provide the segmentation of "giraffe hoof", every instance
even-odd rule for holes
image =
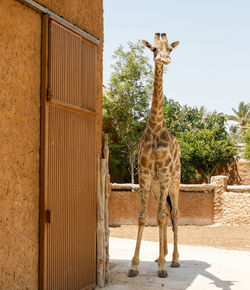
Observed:
[[[129,269],[128,273],[128,277],[136,277],[139,273],[139,271],[134,269]]]
[[[167,270],[159,270],[158,273],[158,277],[162,278],[166,278],[168,275],[168,274]]]
[[[180,267],[180,263],[175,261],[172,261],[171,266],[171,267],[176,268]]]

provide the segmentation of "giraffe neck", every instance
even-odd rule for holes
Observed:
[[[162,109],[163,101],[163,66],[164,65],[155,63],[155,71],[154,75],[153,92],[152,103],[148,121],[148,125],[150,128],[151,133],[158,133],[162,127],[163,123],[163,107]]]

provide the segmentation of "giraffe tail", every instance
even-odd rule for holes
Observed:
[[[169,206],[170,210],[170,215],[172,226],[173,228],[173,221],[171,213],[172,211],[172,205],[170,196],[168,194],[167,198],[167,202]]]

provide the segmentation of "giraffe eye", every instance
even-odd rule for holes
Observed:
[[[155,53],[157,49],[155,48],[154,48],[151,50]]]
[[[171,53],[173,49],[170,49],[170,51]]]

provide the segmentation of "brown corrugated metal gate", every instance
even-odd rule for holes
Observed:
[[[96,281],[96,143],[95,139],[96,133],[96,69],[97,65],[96,54],[97,46],[82,35],[47,15],[43,17],[43,45],[42,49],[43,59],[42,79],[41,142],[41,194],[40,223],[41,229],[40,244],[40,288],[51,290],[90,289],[94,288]]]

